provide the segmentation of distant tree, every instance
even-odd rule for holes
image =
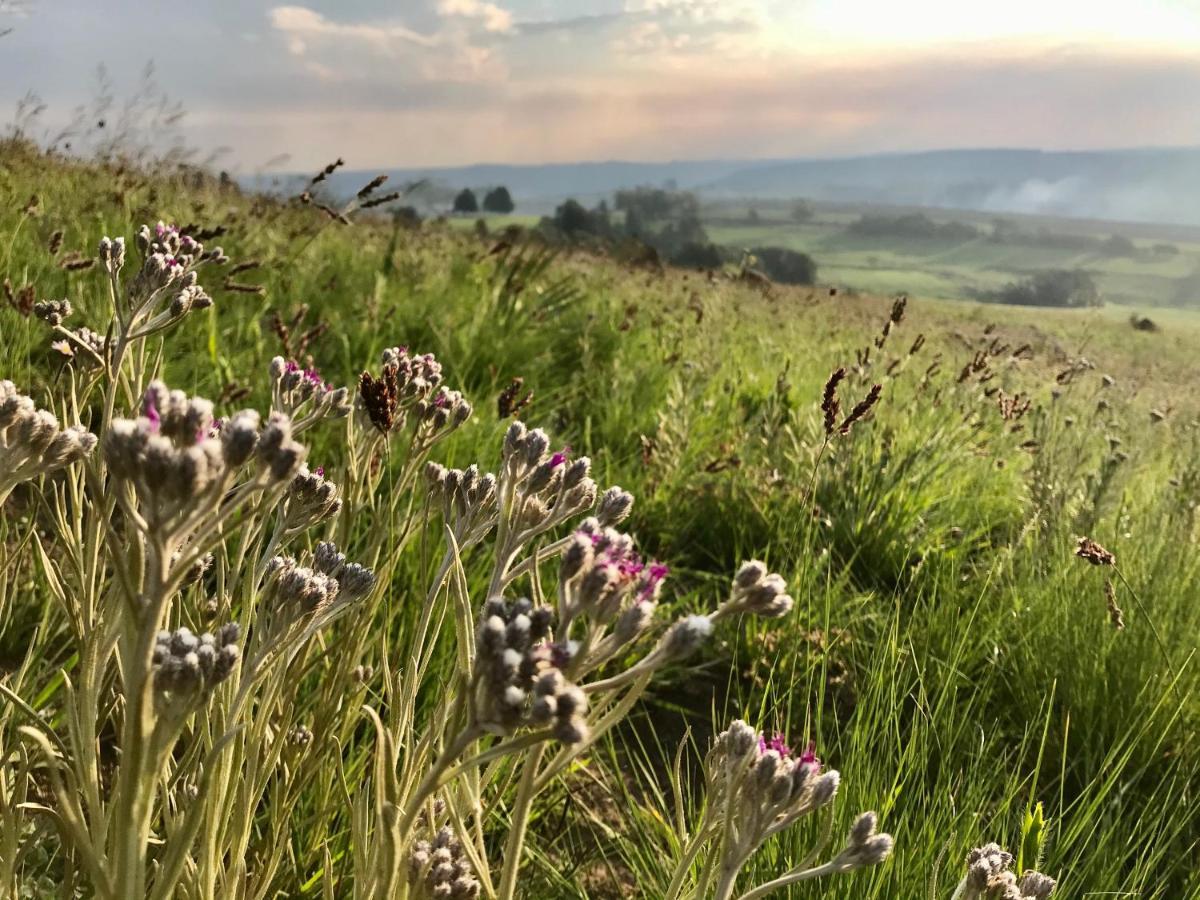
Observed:
[[[1162,256],[1173,256],[1178,255],[1180,251],[1177,245],[1169,243],[1155,243],[1152,248],[1154,254]]]
[[[484,211],[501,214],[507,214],[513,212],[515,205],[508,189],[504,186],[499,186],[489,191],[485,196],[483,203]]]
[[[625,211],[624,218],[624,231],[628,236],[640,239],[645,233],[645,227],[643,223],[641,215],[636,208],[630,208]]]
[[[800,199],[793,206],[790,212],[790,216],[793,222],[798,223],[805,223],[811,221],[815,216],[815,212],[808,200]]]
[[[814,284],[817,274],[817,264],[808,254],[780,247],[761,247],[752,249],[751,253],[757,258],[759,267],[774,281],[787,284]]]
[[[874,238],[881,237],[920,240],[971,241],[981,236],[979,229],[967,223],[957,221],[937,222],[921,212],[894,216],[865,214],[846,228],[847,233],[857,236]]]
[[[760,220],[760,216],[756,208],[750,207],[747,213],[747,223],[753,225],[759,224]]]
[[[554,216],[551,222],[558,231],[569,239],[576,239],[581,236],[588,235],[603,236],[602,217],[588,210],[574,198],[567,200],[556,208]]]
[[[463,188],[456,196],[453,203],[453,211],[456,213],[477,213],[479,208],[476,197],[473,191],[467,188]]]
[[[1135,256],[1137,252],[1137,248],[1131,239],[1124,235],[1118,234],[1113,234],[1101,244],[1100,251],[1106,255],[1116,257],[1128,257]]]
[[[402,206],[404,207],[395,208],[392,212],[394,222],[403,227],[415,227],[419,225],[421,221],[421,217],[417,209],[412,206]]]
[[[724,261],[720,249],[715,244],[692,241],[682,244],[670,257],[670,262],[674,265],[687,268],[706,269],[715,269],[721,267]]]
[[[1090,274],[1083,270],[1063,270],[1057,269],[1038,272],[1028,278],[1018,282],[1013,282],[984,298],[992,301],[1016,305],[1078,308],[1101,306],[1102,302],[1098,287]]]

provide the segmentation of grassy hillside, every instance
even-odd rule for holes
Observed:
[[[662,604],[673,612],[711,608],[740,560],[758,557],[787,577],[796,608],[778,624],[746,618],[707,646],[699,669],[678,667],[634,711],[625,726],[562,776],[534,807],[521,897],[663,897],[681,847],[671,823],[692,803],[711,735],[737,716],[805,743],[844,775],[834,827],[841,834],[857,809],[876,809],[897,844],[891,860],[828,887],[835,895],[882,899],[950,896],[969,848],[994,840],[1016,849],[1025,816],[1042,803],[1049,822],[1042,870],[1060,877],[1062,896],[1200,897],[1200,753],[1195,654],[1200,627],[1196,508],[1200,500],[1200,326],[1185,315],[1164,317],[1160,333],[1135,332],[1119,312],[1029,311],[923,298],[894,309],[891,290],[941,298],[1033,266],[1030,256],[990,258],[986,246],[923,254],[845,245],[826,213],[813,225],[712,226],[716,241],[790,243],[817,256],[823,280],[859,287],[862,293],[756,288],[686,272],[646,273],[580,253],[543,261],[536,248],[506,250],[446,225],[403,230],[363,217],[343,226],[313,208],[256,198],[194,173],[151,175],[48,158],[21,145],[0,144],[0,271],[12,300],[0,303],[0,373],[40,399],[72,379],[44,324],[28,314],[27,298],[70,298],[79,323],[102,331],[108,296],[101,273],[70,261],[92,258],[97,239],[160,220],[224,229],[217,240],[234,261],[261,265],[207,285],[216,303],[184,320],[160,360],[168,384],[214,399],[219,414],[270,403],[267,363],[276,353],[315,365],[333,385],[351,385],[391,345],[434,354],[477,411],[433,456],[447,465],[492,465],[508,422],[498,416],[497,396],[518,375],[534,396],[520,416],[590,459],[598,483],[623,485],[637,497],[630,526],[645,553],[671,564]],[[282,861],[256,896],[347,896],[354,853],[354,791],[371,783],[375,732],[360,706],[383,704],[388,669],[403,683],[406,663],[391,648],[413,629],[427,562],[415,551],[394,568],[370,620],[335,623],[326,650],[353,645],[369,681],[340,708],[339,740],[318,738],[307,751],[289,815],[264,801],[246,855],[260,865],[281,845]],[[3,509],[4,590],[0,592],[0,684],[21,697],[48,728],[67,734],[63,713],[79,664],[68,639],[68,618],[50,598],[39,567],[14,552],[45,526],[31,493],[17,492]],[[52,889],[78,861],[64,857],[52,814],[12,808],[13,783],[0,778],[0,816],[26,849],[13,876],[31,897]],[[823,384],[842,365],[847,407],[880,383],[883,398],[865,423],[828,441],[820,407]],[[754,859],[745,886],[769,879],[798,860],[816,833],[783,834]],[[22,752],[24,709],[0,700],[0,756],[9,766]],[[483,817],[486,852],[498,869],[510,804]],[[1083,534],[1115,552],[1118,569],[1094,567],[1073,555]],[[295,687],[297,709],[313,724],[324,688],[312,677]],[[364,545],[388,523],[358,519],[338,525],[350,544]],[[420,693],[418,721],[430,722],[443,698],[435,689]],[[335,459],[334,434],[319,433],[310,459]],[[1120,631],[1106,610],[1106,576],[1125,615]],[[683,788],[675,796],[669,777],[680,741]],[[453,671],[453,646],[443,639],[438,663]],[[821,888],[798,885],[789,897],[822,897]],[[467,579],[486,582],[486,572],[468,558]],[[866,258],[894,253],[894,263],[877,267]]]

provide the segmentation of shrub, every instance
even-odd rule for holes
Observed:
[[[760,266],[771,279],[781,283],[806,285],[815,283],[817,276],[817,264],[808,254],[780,247],[760,247],[751,250],[752,255],[757,258]]]

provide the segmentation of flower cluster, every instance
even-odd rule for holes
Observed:
[[[453,531],[460,546],[477,543],[496,525],[497,478],[493,473],[480,474],[478,465],[472,465],[464,469],[452,469],[430,461],[424,470],[432,499],[441,505],[444,518]]]
[[[142,416],[135,420],[115,420],[103,439],[103,451],[112,477],[132,483],[144,504],[148,525],[162,524],[201,499],[218,502],[240,468],[254,458],[260,462],[260,479],[264,484],[284,482],[296,473],[307,451],[292,439],[289,418],[275,413],[260,432],[258,414],[250,410],[241,411],[215,429],[210,401],[188,397],[181,391],[169,391],[162,382],[153,382],[145,394]]]
[[[766,739],[745,722],[738,720],[719,736],[706,761],[710,797],[727,821],[731,833],[726,852],[746,858],[768,837],[832,801],[839,785],[840,774],[833,770],[822,773],[820,762],[810,749],[795,758],[780,737]]]
[[[211,690],[231,675],[240,659],[239,639],[240,629],[236,623],[229,623],[218,630],[215,634],[207,632],[196,637],[186,626],[172,631],[162,630],[157,635],[152,656],[154,685],[161,697],[165,694],[172,698],[194,698]]]
[[[288,556],[275,556],[267,565],[265,576],[264,599],[272,613],[280,616],[282,622],[289,623],[308,619],[319,613],[331,612],[334,606],[343,607],[367,596],[374,587],[377,578],[371,570],[357,563],[349,563],[332,542],[320,542],[314,550],[311,567],[301,565],[296,559]]]
[[[1047,900],[1054,892],[1057,883],[1047,876],[1032,870],[1027,871],[1019,877],[1011,869],[1014,857],[999,846],[993,843],[971,850],[967,857],[967,874],[956,890],[955,897],[961,900]]]
[[[325,418],[344,418],[351,412],[352,404],[348,388],[331,388],[314,368],[303,368],[293,361],[287,361],[277,355],[271,360],[268,369],[272,390],[272,409],[285,413],[294,420],[293,431],[297,433]]]
[[[519,421],[511,423],[504,438],[502,480],[512,504],[513,540],[523,543],[590,508],[596,502],[597,486],[590,476],[590,460],[584,456],[570,461],[568,449],[551,453],[549,439],[542,429],[529,430]]]
[[[619,644],[628,643],[643,632],[652,619],[663,581],[668,573],[668,567],[654,561],[647,563],[633,550],[633,538],[610,527],[603,527],[597,517],[586,519],[574,534],[561,560],[559,583],[559,613],[565,629],[577,615],[585,615],[593,621],[606,624],[616,621],[614,636]]]
[[[355,602],[367,596],[374,589],[376,577],[372,570],[358,563],[348,562],[345,554],[339,551],[333,542],[325,541],[317,544],[313,554],[313,566],[317,571],[337,580],[339,586],[340,598],[343,603]]]
[[[420,840],[414,843],[409,855],[409,882],[419,900],[443,900],[470,900],[480,895],[480,885],[474,876],[472,868],[452,830],[446,826],[437,831],[432,840]]]
[[[539,675],[552,665],[548,644],[553,616],[552,610],[546,606],[535,607],[529,599],[519,599],[511,603],[499,597],[487,602],[477,629],[477,650],[473,670],[475,718],[484,728],[494,733],[509,734],[530,722],[530,698]]]
[[[19,392],[11,381],[0,381],[0,503],[15,484],[62,468],[89,455],[96,445],[98,439],[79,424],[61,429],[55,416],[47,410],[38,409],[31,398]]]
[[[734,577],[729,600],[726,606],[728,613],[744,612],[767,618],[779,618],[790,612],[794,604],[793,598],[787,594],[787,585],[782,576],[776,573],[769,573],[765,564],[755,559],[742,564]]]
[[[419,423],[426,424],[431,432],[438,433],[456,428],[468,419],[473,409],[459,392],[442,387],[442,368],[432,354],[413,355],[404,347],[394,347],[383,351],[381,373],[377,378],[364,371],[360,376],[359,387],[360,408],[370,424],[382,435],[401,430],[409,423],[410,414]]]
[[[829,805],[835,796],[841,779],[837,771],[824,771],[811,746],[796,757],[779,734],[769,739],[742,721],[736,721],[718,737],[704,764],[710,806],[705,814],[710,828],[722,837],[719,845],[720,897],[730,896],[739,871],[764,841],[793,825],[806,815]],[[893,837],[877,832],[877,815],[871,811],[858,815],[848,834],[845,846],[828,862],[810,869],[802,865],[744,895],[754,899],[796,882],[879,864],[891,854]]]
[[[53,327],[58,326],[72,314],[72,307],[68,299],[60,300],[44,300],[35,304],[33,310],[35,317]]]
[[[142,265],[128,286],[122,307],[117,310],[130,337],[145,337],[163,330],[190,312],[212,306],[213,300],[198,283],[197,267],[207,263],[223,264],[229,260],[219,247],[207,252],[201,243],[172,226],[160,222],[152,229],[144,225],[136,235],[136,244],[143,257]],[[123,239],[112,240],[106,237],[99,244],[99,258],[114,280],[124,262],[125,250]]]
[[[286,534],[294,535],[335,517],[342,508],[342,502],[337,485],[324,477],[323,469],[319,468],[311,472],[302,464],[284,495],[283,525]]]

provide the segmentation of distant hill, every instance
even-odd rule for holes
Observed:
[[[805,197],[818,201],[913,206],[1200,226],[1200,148],[1109,151],[1055,152],[1001,149],[953,150],[826,159],[677,161],[664,163],[596,162],[550,165],[479,165],[456,168],[399,169],[388,172],[394,184],[424,179],[446,189],[481,188],[504,184],[512,191],[520,212],[543,213],[569,196],[592,204],[621,188],[640,185],[673,186],[716,197]],[[377,171],[339,171],[329,184],[336,193],[349,195]]]
[[[1034,150],[964,150],[823,160],[800,160],[747,168],[716,179],[704,186],[705,191],[730,196],[804,196],[815,200],[949,208],[1002,213],[1020,213],[1122,221],[1200,225],[1200,206],[1195,202],[1200,189],[1200,148],[1081,152],[1045,152]]]

